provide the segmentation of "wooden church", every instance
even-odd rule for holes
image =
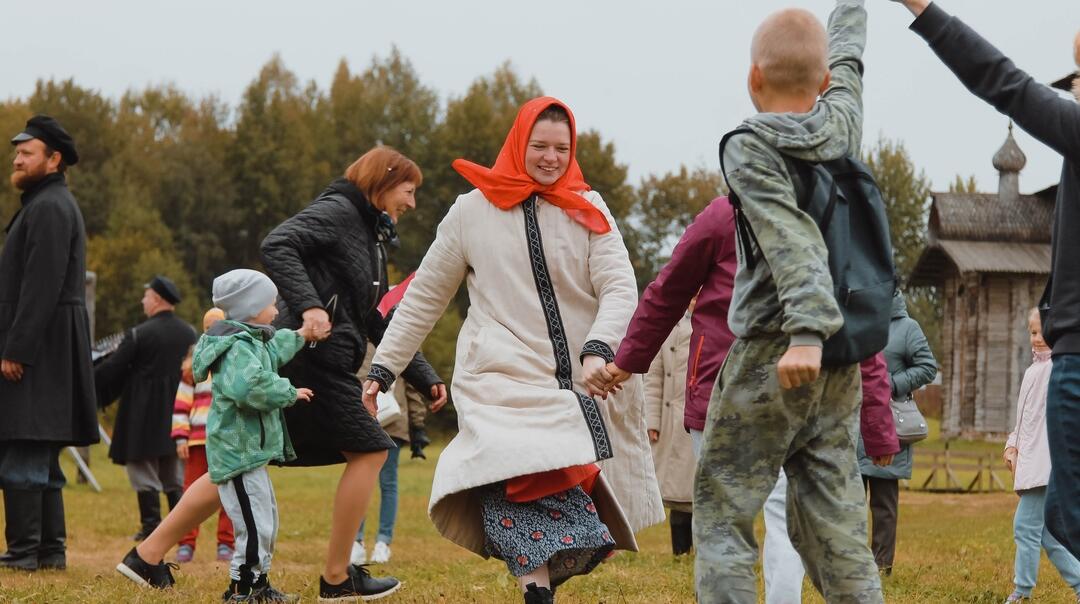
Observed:
[[[1010,124],[1008,138],[992,160],[1000,175],[998,193],[933,193],[928,228],[928,243],[910,277],[910,285],[938,287],[943,305],[941,368],[943,405],[942,434],[969,437],[1007,434],[1014,427],[1016,402],[1024,370],[1032,363],[1026,316],[1040,299],[1050,270],[1051,251],[1050,240],[1056,186],[1032,195],[1019,194],[1019,175],[1027,160],[1013,137]]]

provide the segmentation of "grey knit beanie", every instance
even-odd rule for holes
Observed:
[[[225,312],[226,318],[238,321],[248,321],[264,309],[275,302],[277,295],[277,288],[269,277],[258,271],[247,269],[235,269],[215,278],[212,287],[212,297],[214,305]]]

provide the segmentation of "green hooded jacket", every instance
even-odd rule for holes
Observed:
[[[274,461],[289,461],[296,458],[284,424],[282,409],[293,404],[297,397],[297,391],[288,380],[277,374],[279,367],[289,361],[303,346],[305,340],[293,330],[251,325],[230,320],[218,321],[197,343],[193,355],[192,367],[196,382],[203,381],[213,372],[212,403],[208,416],[206,451],[211,481],[217,485]]]

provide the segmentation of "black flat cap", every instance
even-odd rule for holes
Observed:
[[[75,165],[79,158],[75,146],[74,141],[68,132],[53,118],[46,115],[39,114],[28,120],[23,131],[10,140],[13,145],[37,138],[62,155],[63,161],[70,166]]]
[[[146,288],[151,289],[159,295],[167,302],[174,305],[181,301],[181,296],[179,288],[169,279],[165,276],[157,275],[148,283],[143,286]]]

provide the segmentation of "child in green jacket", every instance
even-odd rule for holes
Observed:
[[[272,461],[284,462],[296,458],[284,425],[282,409],[299,400],[311,401],[312,390],[294,388],[289,381],[277,374],[279,367],[289,361],[302,347],[311,334],[287,329],[269,327],[276,315],[277,288],[266,275],[254,270],[237,269],[215,278],[212,289],[214,305],[226,312],[226,319],[217,323],[198,340],[193,355],[193,370],[197,383],[213,373],[212,402],[207,423],[206,451],[211,481],[218,486],[221,502],[235,526],[235,550],[230,569],[231,582],[224,601],[288,602],[298,600],[269,587],[268,576],[278,525],[276,500],[266,465]]]

